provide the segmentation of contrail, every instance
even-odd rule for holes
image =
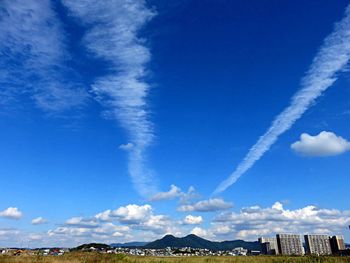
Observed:
[[[150,59],[150,52],[144,44],[145,40],[138,37],[138,33],[143,27],[155,14],[151,9],[147,8],[145,0],[109,0],[99,1],[83,0],[79,1],[73,0],[62,0],[63,4],[78,18],[87,29],[83,42],[89,51],[108,65],[108,74],[97,78],[92,85],[92,89],[101,103],[107,106],[109,114],[118,121],[128,134],[130,142],[121,146],[123,150],[127,149],[129,153],[129,173],[136,189],[142,196],[147,196],[156,192],[151,171],[145,166],[145,151],[152,141],[153,137],[152,123],[150,122],[146,99],[150,86],[145,80],[147,74],[147,64]]]
[[[292,127],[292,126],[326,89],[328,89],[338,78],[337,73],[344,70],[350,58],[350,5],[346,9],[344,18],[336,24],[333,32],[325,39],[323,44],[314,59],[308,71],[302,80],[300,90],[292,97],[290,105],[275,118],[270,127],[265,134],[261,136],[257,142],[249,151],[243,160],[232,174],[227,179],[220,183],[214,192],[216,194],[222,192],[237,181],[244,173],[250,169],[277,140],[279,136]]]

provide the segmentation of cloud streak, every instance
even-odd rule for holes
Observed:
[[[68,66],[70,58],[66,51],[65,36],[53,7],[52,2],[48,0],[37,1],[33,0],[22,1],[16,0],[3,0],[0,7],[0,103],[4,105],[8,106],[22,96],[28,97],[40,108],[48,112],[57,112],[69,109],[84,104],[87,94],[81,84],[77,84],[79,80],[79,76]],[[65,80],[69,74],[70,80]]]
[[[146,196],[156,192],[154,184],[153,173],[146,167],[145,152],[150,145],[154,136],[152,125],[149,116],[146,99],[150,86],[145,80],[147,76],[147,70],[146,66],[150,59],[150,53],[145,45],[144,40],[137,36],[139,32],[155,13],[147,7],[144,0],[129,1],[123,0],[108,0],[101,2],[84,0],[80,1],[68,0],[63,0],[64,5],[77,17],[87,29],[83,42],[90,52],[100,59],[104,60],[109,65],[108,74],[95,80],[92,89],[99,101],[106,106],[109,112],[121,125],[128,133],[130,142],[125,145],[133,145],[129,151],[129,173],[136,189],[141,195]]]
[[[318,52],[305,76],[301,82],[301,88],[293,97],[289,106],[277,116],[265,134],[261,136],[257,142],[249,151],[243,160],[232,174],[225,180],[221,182],[214,192],[216,194],[222,192],[237,181],[240,177],[252,167],[277,140],[279,136],[291,128],[294,123],[301,117],[308,108],[312,106],[316,99],[336,81],[338,77],[337,74],[345,68],[350,58],[350,7],[348,6],[346,10],[344,18],[340,22],[335,25],[335,29],[326,39]]]

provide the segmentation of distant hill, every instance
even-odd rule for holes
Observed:
[[[242,247],[249,250],[260,250],[259,242],[255,241],[256,242],[247,242],[243,240],[238,240],[218,242],[213,242],[199,237],[193,234],[180,238],[175,237],[172,235],[167,235],[162,238],[149,243],[144,246],[144,248],[148,248],[159,249],[169,247],[187,247],[198,248],[209,249],[213,251],[224,250],[231,250],[237,247]]]
[[[142,247],[149,243],[147,242],[129,242],[125,243],[114,243],[110,244],[110,246],[115,248],[118,247],[131,247],[129,248],[136,247]]]

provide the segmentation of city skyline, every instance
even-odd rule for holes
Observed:
[[[350,15],[349,1],[289,1],[285,2],[252,0],[243,3],[225,0],[209,1],[107,0],[99,4],[86,0],[5,0],[0,3],[0,130],[2,137],[0,144],[0,176],[2,184],[0,196],[0,246],[17,246],[24,242],[37,246],[74,246],[89,242],[116,243],[135,241],[150,241],[168,234],[183,236],[192,233],[210,240],[253,240],[278,233],[342,235],[349,244],[350,207],[347,199],[349,182],[350,134],[347,123],[350,115],[349,103]]]

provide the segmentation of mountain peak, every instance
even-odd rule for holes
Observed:
[[[192,237],[199,238],[197,235],[193,234],[190,234],[185,237]]]
[[[176,238],[176,237],[170,234],[165,235],[162,239],[167,238]]]

